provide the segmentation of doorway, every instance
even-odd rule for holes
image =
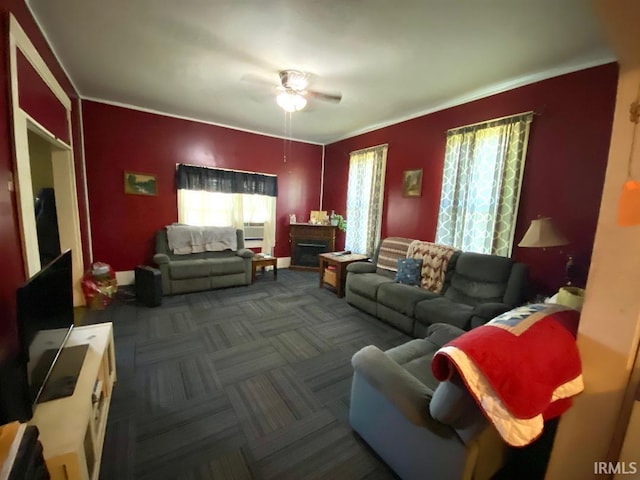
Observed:
[[[40,261],[42,268],[59,256],[61,252],[58,219],[55,195],[55,187],[53,178],[52,151],[53,145],[34,131],[30,129],[28,136],[32,189],[34,197],[34,209]]]
[[[71,119],[71,101],[13,15],[9,17],[9,36],[10,78],[13,119],[13,134],[15,157],[15,186],[26,279],[39,272],[47,258],[42,258],[36,218],[36,190],[43,182],[50,184],[43,188],[53,189],[49,193],[55,200],[56,218],[50,227],[58,230],[57,240],[61,252],[71,248],[74,307],[85,305],[80,284],[84,267],[74,160]],[[19,52],[40,78],[47,89],[45,93],[59,103],[64,109],[66,134],[62,135],[67,141],[60,139],[23,109],[20,99],[21,84],[18,80],[18,56]],[[52,251],[57,251],[56,245]]]

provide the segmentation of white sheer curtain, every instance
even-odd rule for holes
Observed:
[[[455,129],[448,131],[440,206],[435,242],[468,251],[506,256],[511,254],[529,133],[533,112],[522,114]]]
[[[347,227],[345,243],[345,248],[355,253],[361,253],[372,257],[376,245],[380,239],[387,151],[388,145],[383,145],[351,152],[350,157],[347,198]]]
[[[265,223],[264,237],[262,245],[262,251],[271,254],[275,243],[275,219],[276,197],[263,195],[243,194],[234,194],[196,190],[178,189],[177,193],[178,199],[178,222],[184,224],[202,226],[232,226],[242,230],[245,222]]]

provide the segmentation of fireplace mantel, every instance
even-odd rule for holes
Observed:
[[[303,223],[295,223],[290,225],[291,261],[290,269],[307,270],[313,270],[317,271],[319,267],[319,262],[318,255],[321,253],[331,252],[335,251],[335,244],[336,226],[328,225],[315,225]]]

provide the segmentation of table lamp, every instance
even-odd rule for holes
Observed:
[[[545,217],[532,220],[530,225],[524,236],[518,245],[519,247],[534,248],[544,248],[568,245],[570,242],[556,227],[552,221],[551,217]],[[575,272],[573,257],[569,254],[565,268],[565,272],[567,276],[568,285],[571,285]]]
[[[545,217],[532,220],[531,225],[518,245],[519,247],[542,248],[567,245],[571,242],[556,228],[550,217]],[[575,266],[573,261],[573,257],[569,255],[565,267],[565,272],[567,279],[567,286],[561,287],[559,291],[554,295],[555,303],[565,305],[581,311],[585,290],[571,286],[573,280],[575,275]]]

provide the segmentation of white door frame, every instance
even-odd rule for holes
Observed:
[[[52,144],[52,161],[55,195],[58,212],[58,223],[60,235],[60,244],[62,251],[70,248],[72,252],[74,305],[85,305],[80,285],[84,267],[73,150],[71,119],[72,103],[14,16],[10,14],[9,40],[11,93],[15,160],[15,185],[26,279],[30,278],[41,269],[35,219],[34,204],[27,130],[34,130]],[[17,53],[19,49],[65,109],[69,134],[69,145],[58,138],[19,107],[19,86],[17,72]]]

